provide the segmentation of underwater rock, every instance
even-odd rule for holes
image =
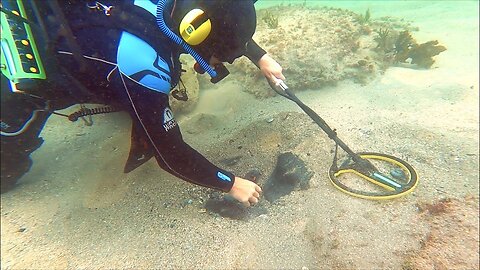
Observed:
[[[290,152],[279,154],[276,166],[272,174],[263,187],[263,193],[265,197],[269,202],[273,202],[282,197],[291,193],[292,191],[297,189],[304,190],[309,188],[309,180],[313,177],[313,172],[309,171],[303,161],[296,155]]]
[[[253,39],[282,65],[284,74],[288,81],[286,82],[293,91],[309,89],[319,89],[336,83],[343,80],[353,80],[358,83],[365,85],[401,59],[411,58],[413,64],[428,68],[433,64],[432,56],[438,54],[446,48],[429,42],[407,50],[412,43],[410,37],[399,35],[405,31],[415,30],[407,20],[388,17],[375,18],[368,9],[363,16],[348,10],[311,6],[307,8],[301,5],[281,5],[257,10],[258,19],[256,31]],[[234,64],[228,66],[232,76],[243,84],[245,90],[259,98],[273,97],[276,93],[268,87],[261,72],[247,58],[239,58]],[[369,62],[362,65],[367,57]],[[403,49],[395,53],[395,48]],[[396,39],[400,44],[395,44]]]
[[[361,25],[355,21],[357,14],[342,10],[307,8],[291,5],[293,6],[278,6],[258,10],[258,17],[263,19],[257,21],[257,29],[253,39],[283,66],[285,75],[288,79],[288,85],[293,89],[317,89],[325,85],[329,85],[346,78],[350,78],[350,70],[345,67],[357,62],[360,54],[358,39]],[[244,82],[245,90],[252,93],[258,97],[266,97],[274,95],[273,91],[268,88],[261,73],[246,59],[238,59],[231,68],[232,74],[239,77],[239,80]],[[272,17],[279,19],[272,24]]]

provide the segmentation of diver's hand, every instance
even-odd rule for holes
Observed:
[[[279,63],[267,54],[266,54],[262,56],[258,62],[258,65],[260,69],[263,74],[267,79],[268,80],[275,85],[277,84],[277,80],[280,79],[284,81],[286,79],[285,78],[282,72],[283,70]]]
[[[228,194],[246,206],[250,206],[255,204],[258,202],[260,195],[262,191],[259,185],[253,182],[239,177],[235,177],[234,183],[231,189]]]

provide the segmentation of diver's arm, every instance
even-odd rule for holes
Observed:
[[[1,173],[0,182],[1,186],[0,190],[2,193],[14,187],[15,183],[26,173],[29,171],[33,162],[29,155],[41,146],[43,142],[40,134],[51,113],[45,110],[45,100],[20,93],[15,93],[11,91],[11,86],[9,79],[1,73],[1,96],[0,100],[1,114],[1,140],[0,149]],[[44,89],[35,89],[39,93]]]
[[[266,51],[261,48],[252,38],[251,40],[247,42],[245,56],[249,58],[253,63],[257,64],[261,57],[265,55],[266,53]]]
[[[128,82],[129,90],[133,90],[131,96],[136,112],[132,112],[135,121],[141,121],[142,125],[148,133],[158,165],[168,172],[186,181],[199,185],[220,190],[228,193],[237,200],[246,206],[257,203],[261,192],[261,188],[253,182],[239,177],[235,177],[232,173],[224,170],[214,165],[203,156],[187,144],[183,139],[178,125],[173,117],[170,113],[170,109],[168,105],[168,95],[150,90]]]
[[[132,94],[131,96],[136,112],[133,112],[133,117],[138,119],[148,134],[156,158],[159,165],[164,169],[174,175],[186,181],[196,184],[220,190],[227,192],[231,190],[235,180],[235,176],[231,173],[215,166],[202,155],[192,148],[183,140],[182,135],[169,107],[168,100],[168,95],[145,88],[137,84],[131,82],[127,82],[129,88]]]
[[[285,78],[282,72],[283,70],[279,63],[267,54],[265,50],[264,50],[252,39],[247,43],[245,55],[256,65],[257,65],[265,77],[270,81],[275,84],[278,79],[285,80]]]
[[[235,177],[235,181],[231,189],[228,193],[234,198],[246,206],[254,205],[258,202],[260,195],[262,191],[260,187],[256,183],[239,177]]]

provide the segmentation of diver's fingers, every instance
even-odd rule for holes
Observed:
[[[256,192],[261,193],[262,193],[262,190],[260,186],[256,185],[255,188]]]
[[[249,202],[253,205],[257,203],[258,203],[258,198],[252,196],[252,197],[249,198]]]
[[[281,71],[277,72],[276,71],[273,75],[274,82],[276,80],[280,80],[285,81],[286,78],[285,77]]]
[[[254,191],[253,196],[258,199],[260,196],[261,195],[257,192],[255,192]]]
[[[282,81],[283,83],[283,80],[275,75],[272,74],[270,78],[270,81],[276,86],[278,86]]]

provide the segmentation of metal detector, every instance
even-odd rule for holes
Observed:
[[[302,102],[295,95],[282,80],[277,80],[276,84],[269,82],[272,89],[282,96],[295,102],[335,143],[335,149],[333,162],[329,170],[329,177],[333,185],[341,191],[353,196],[368,199],[390,199],[402,196],[412,192],[418,183],[418,175],[413,167],[403,160],[393,156],[385,154],[372,152],[353,152],[343,141],[338,138],[336,131],[329,127],[327,123],[316,113]],[[337,157],[339,147],[344,150],[348,155],[345,159],[340,162]]]

